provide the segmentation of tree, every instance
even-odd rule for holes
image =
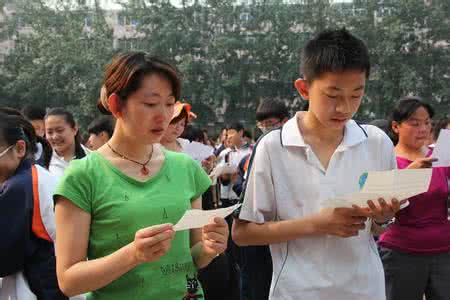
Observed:
[[[58,1],[58,7],[51,8],[36,0],[32,0],[16,4],[17,13],[10,21],[10,30],[16,46],[14,51],[6,57],[2,72],[2,94],[0,98],[1,104],[20,108],[25,105],[30,104],[46,107],[64,106],[73,112],[83,124],[89,121],[95,111],[95,102],[99,95],[100,83],[103,69],[106,63],[110,60],[113,53],[113,40],[112,31],[106,23],[103,12],[97,7],[93,10],[84,6],[74,7],[70,1]],[[93,20],[89,27],[85,25],[88,19]]]

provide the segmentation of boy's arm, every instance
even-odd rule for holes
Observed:
[[[261,224],[236,219],[234,220],[232,230],[232,236],[235,243],[240,246],[260,245],[264,245],[276,243],[280,243],[299,238],[301,237],[312,236],[317,230],[309,218],[305,218],[301,219],[269,222]]]
[[[297,219],[277,221],[269,221],[261,224],[235,219],[233,223],[232,232],[232,236],[235,243],[240,246],[259,245],[264,245],[284,242],[301,238],[313,236],[333,235],[345,238],[358,235],[359,230],[365,229],[365,222],[368,216],[362,216],[361,209],[351,208],[339,208],[331,209],[322,209],[319,213]]]
[[[238,245],[260,245],[284,242],[304,237],[322,235],[328,234],[346,237],[357,235],[358,231],[362,229],[367,218],[366,216],[362,216],[360,211],[352,208],[322,209],[318,214],[306,216],[296,219],[289,220],[273,221],[278,219],[277,214],[276,196],[274,188],[274,181],[272,176],[270,151],[266,148],[271,146],[263,139],[255,150],[255,154],[253,162],[249,170],[249,174],[248,183],[245,190],[245,199],[240,212],[239,220],[234,221],[232,233],[233,239]],[[296,201],[293,199],[284,199],[284,201]]]

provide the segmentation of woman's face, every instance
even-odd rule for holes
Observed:
[[[64,155],[69,151],[73,151],[75,143],[75,137],[79,129],[71,127],[69,123],[65,120],[64,116],[55,115],[51,115],[45,119],[45,123],[46,137],[53,149],[60,155]],[[72,154],[75,155],[75,153]]]
[[[145,76],[142,81],[141,86],[136,92],[129,96],[121,111],[122,115],[118,120],[121,124],[124,130],[124,134],[147,144],[159,143],[169,125],[174,109],[175,99],[170,82],[165,78],[156,74]]]
[[[187,124],[186,122],[186,118],[183,118],[174,123],[170,123],[164,135],[163,140],[167,142],[173,142],[182,135],[184,131]]]
[[[429,138],[431,131],[431,121],[430,116],[427,110],[423,107],[419,107],[408,119],[400,123],[393,122],[392,127],[394,132],[398,134],[399,140],[399,144],[401,144],[412,149],[419,149],[425,145]]]
[[[21,161],[24,157],[26,153],[26,146],[24,141],[20,139],[16,144],[12,145],[8,145],[4,143],[0,143],[0,184],[7,180],[15,172]]]

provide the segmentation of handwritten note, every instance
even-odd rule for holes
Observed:
[[[231,214],[235,210],[241,206],[241,204],[237,204],[230,207],[213,210],[204,210],[194,209],[186,211],[185,213],[175,226],[173,227],[175,231],[188,230],[186,229],[200,228],[213,222],[212,220],[216,217],[224,218]]]
[[[450,130],[448,129],[442,129],[440,132],[438,139],[436,142],[433,152],[432,157],[438,159],[438,161],[433,163],[433,167],[449,167],[450,165]]]
[[[369,200],[376,200],[380,198],[390,201],[395,198],[400,201],[417,195],[426,192],[429,187],[432,173],[432,169],[403,169],[401,170],[397,170],[374,172],[369,172],[365,183],[362,189],[358,192],[337,197],[326,202],[326,207],[350,207],[354,204],[362,207],[366,207]]]

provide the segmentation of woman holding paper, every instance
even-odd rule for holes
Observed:
[[[397,299],[422,300],[425,293],[427,300],[442,299],[450,299],[450,286],[448,282],[450,278],[450,225],[448,218],[447,196],[448,192],[447,181],[450,177],[450,167],[445,167],[433,168],[430,186],[428,192],[409,198],[409,206],[398,212],[394,222],[384,234],[380,237],[381,255],[385,270],[387,299],[392,300]],[[431,127],[431,119],[434,114],[432,107],[417,97],[408,97],[398,101],[393,111],[391,119],[391,124],[397,158],[398,168],[430,168],[435,159],[431,158],[432,152],[425,146]]]
[[[57,235],[57,274],[61,289],[68,295],[90,292],[88,299],[166,299],[171,300],[196,299],[203,293],[196,279],[196,269],[208,265],[215,257],[226,249],[228,232],[226,222],[221,218],[215,218],[213,223],[196,230],[175,232],[173,226],[189,208],[201,208],[201,194],[210,186],[210,180],[198,164],[186,156],[166,150],[158,144],[172,117],[175,103],[180,95],[180,80],[176,69],[165,62],[140,52],[118,55],[107,68],[98,107],[102,112],[112,114],[117,120],[113,136],[105,145],[84,159],[72,162],[55,194]]]

